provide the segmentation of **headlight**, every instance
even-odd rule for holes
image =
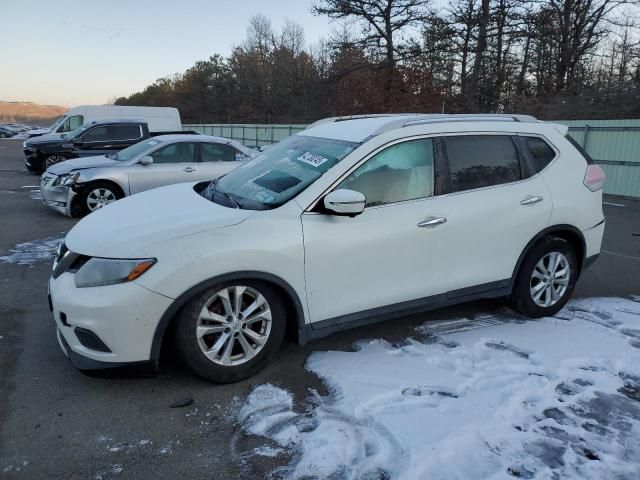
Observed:
[[[75,183],[79,177],[81,173],[77,172],[73,174],[62,175],[58,177],[53,181],[52,186],[69,186]]]
[[[114,259],[92,258],[83,265],[78,271],[75,276],[75,284],[77,288],[102,286],[129,282],[138,278],[153,266],[158,261],[154,258],[140,259]]]

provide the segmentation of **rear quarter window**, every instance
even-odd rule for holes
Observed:
[[[533,173],[537,173],[544,169],[556,156],[555,150],[543,139],[539,137],[525,136],[523,138],[524,144],[529,154],[532,163]]]

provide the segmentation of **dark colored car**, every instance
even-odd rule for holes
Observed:
[[[106,155],[123,149],[152,136],[174,133],[195,133],[193,132],[150,132],[146,123],[132,120],[112,120],[88,123],[66,134],[57,134],[45,135],[26,140],[23,144],[26,166],[29,171],[36,172],[42,172],[52,165],[69,159],[92,156]]]

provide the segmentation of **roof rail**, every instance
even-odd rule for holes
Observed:
[[[415,117],[420,116],[423,114],[413,113],[385,113],[381,114],[363,114],[344,116],[329,117],[322,119],[316,121],[306,127],[306,129],[318,126],[323,124],[330,123],[359,119],[375,118],[384,117],[408,117],[406,116]]]
[[[488,121],[525,122],[539,122],[536,118],[528,115],[506,114],[422,114],[410,119],[399,119],[391,121],[377,129],[369,138],[397,128],[401,128],[432,123],[457,122]]]

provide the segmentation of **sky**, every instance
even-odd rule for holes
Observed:
[[[312,0],[104,0],[0,0],[0,101],[25,101],[69,107],[86,104],[104,104],[114,97],[125,96],[142,89],[160,77],[183,72],[198,60],[206,59],[214,53],[228,55],[233,47],[244,40],[250,16],[261,13],[270,18],[277,32],[287,17],[303,26],[309,44],[331,33],[332,26],[328,18],[310,14]]]

